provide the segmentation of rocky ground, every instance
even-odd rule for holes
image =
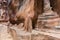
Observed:
[[[21,29],[18,29],[18,28],[14,26],[15,27],[11,27],[11,29],[15,29],[17,36],[18,39],[16,40],[60,40],[60,34],[59,30],[51,30],[47,29],[41,30],[37,31],[39,30],[32,30],[31,34],[30,32],[26,32]],[[1,23],[0,26],[0,40],[14,40],[13,36],[12,35],[11,33],[10,35],[10,30],[8,33],[9,27],[8,29],[8,25],[5,25],[8,23]],[[49,30],[49,31],[48,32],[48,30]]]

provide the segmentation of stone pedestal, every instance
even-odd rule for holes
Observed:
[[[59,20],[60,20],[59,16],[57,15],[57,13],[54,12],[51,12],[51,11],[45,14],[44,12],[43,14],[38,17],[38,24],[40,24],[38,25],[39,27],[41,26],[42,27],[42,26],[49,27],[49,28],[51,27],[54,28],[54,27],[59,25]],[[50,14],[47,14],[50,13]],[[41,25],[39,26],[39,25]]]

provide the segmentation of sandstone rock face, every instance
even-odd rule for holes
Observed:
[[[60,3],[60,1],[59,0],[55,0],[55,2],[57,2],[56,6],[57,4],[58,10],[55,9],[55,7],[54,7],[54,2],[52,3],[52,1],[54,1],[54,0],[23,0],[24,1],[23,4],[22,4],[23,6],[20,5],[18,2],[19,0],[16,1],[16,0],[12,0],[14,4],[15,3],[14,5],[11,5],[16,7],[12,7],[14,11],[16,12],[17,10],[15,11],[15,8],[17,8],[17,6],[19,6],[20,5],[21,6],[21,9],[19,10],[19,12],[17,12],[18,14],[16,14],[17,17],[17,19],[15,19],[15,20],[17,20],[18,22],[21,22],[20,20],[20,18],[24,18],[22,19],[23,21],[22,23],[18,24],[16,23],[16,25],[10,24],[5,21],[8,18],[5,19],[5,17],[6,15],[4,13],[5,12],[5,9],[4,9],[6,6],[3,7],[2,9],[0,9],[0,13],[2,13],[0,14],[0,19],[2,22],[0,22],[0,40],[60,40],[60,24],[59,23],[60,23],[60,18],[59,18],[59,15],[57,14],[57,12],[54,12],[54,11],[57,11],[60,12],[60,6],[59,3]],[[37,20],[37,26],[36,26],[36,29],[32,29],[32,27],[36,24],[33,24],[33,22],[35,23],[36,22],[36,20],[33,20],[33,22],[32,21],[31,19],[37,19],[38,16],[38,20]],[[23,24],[24,20],[23,19],[25,19],[26,18],[25,24],[27,24],[27,25],[25,25],[26,28],[23,27],[24,26],[24,23]],[[15,14],[13,14],[13,16],[12,19],[14,20]],[[0,0],[0,8],[1,8],[1,0]],[[43,8],[43,1],[44,1],[44,8]],[[51,6],[54,7],[52,11]],[[7,21],[9,21],[10,22],[9,17]],[[7,1],[3,0],[4,3]],[[43,10],[45,11],[42,13]],[[30,18],[30,17],[33,17],[33,18]],[[3,19],[2,16],[4,17]],[[23,1],[21,0],[21,2]],[[15,2],[17,2],[16,4]],[[50,4],[52,5],[50,6]],[[32,26],[32,24],[34,25]],[[15,23],[15,22],[13,21]],[[25,30],[25,29],[27,29]],[[14,1],[15,1],[15,2]],[[51,1],[51,2],[50,1]],[[26,2],[26,3],[25,2]],[[25,3],[25,4],[24,4]],[[54,10],[54,11],[53,11]],[[14,13],[14,12],[13,12]],[[20,14],[21,13],[21,14]],[[4,15],[3,14],[4,14]],[[40,15],[39,14],[40,14]],[[11,16],[11,15],[10,15]],[[39,15],[39,16],[38,15]],[[8,17],[8,16],[7,16]],[[21,16],[21,17],[20,17]],[[33,17],[34,16],[34,17]],[[18,19],[18,20],[17,19]],[[4,21],[4,22],[3,22]],[[26,27],[27,26],[27,27]],[[37,30],[36,30],[37,29]],[[27,31],[26,31],[27,30]],[[28,32],[29,31],[29,32]]]
[[[37,11],[37,14],[42,14],[43,10],[43,0],[35,0],[35,5],[34,3],[35,10],[35,14]]]
[[[60,7],[59,3],[60,5],[60,0],[50,0],[51,5],[54,11],[56,11],[60,16]]]
[[[59,3],[60,5],[60,0],[57,0],[57,12],[60,13],[60,6]],[[59,15],[60,15],[60,14],[59,13]]]

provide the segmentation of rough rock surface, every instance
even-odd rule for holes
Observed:
[[[0,24],[0,40],[13,40],[13,38],[9,32],[8,34],[8,26],[3,24]]]

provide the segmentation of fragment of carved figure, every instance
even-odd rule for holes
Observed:
[[[50,5],[50,0],[44,0],[44,10],[43,14],[39,16],[39,21],[43,22],[41,23],[42,25],[41,26],[45,27],[52,28],[58,25],[59,19],[59,17],[57,13],[53,11],[51,6]]]
[[[51,17],[50,16],[51,20],[48,19],[47,21],[47,25],[49,25],[50,27],[54,27],[57,26],[59,24],[58,22],[59,22],[59,15],[51,9],[51,7],[49,7],[50,9],[48,10],[49,11],[49,13],[47,11],[48,15],[50,15]],[[50,10],[50,11],[49,10]]]
[[[5,11],[6,10],[0,9],[0,16],[2,16]]]
[[[54,17],[58,16],[56,12],[53,11],[51,6],[50,5],[50,0],[44,0],[44,11],[43,15],[47,16],[45,15],[50,16],[54,16]]]
[[[51,6],[50,5],[50,1],[48,0],[44,0],[44,11],[46,11],[50,10]]]
[[[3,21],[1,20],[5,21],[9,20],[8,13],[8,7],[7,0],[2,0],[0,4],[0,21]]]
[[[24,0],[22,1],[20,6],[19,6],[19,10],[18,7],[18,5],[15,3],[20,3],[18,2],[13,2],[14,1],[16,0],[12,0],[12,5],[11,3],[12,7],[13,5],[13,9],[15,9],[15,13],[16,13],[15,16],[15,20],[24,20],[24,28],[27,32],[29,29],[32,29],[32,20],[34,16],[34,0]],[[16,11],[17,10],[18,8],[18,11]]]

